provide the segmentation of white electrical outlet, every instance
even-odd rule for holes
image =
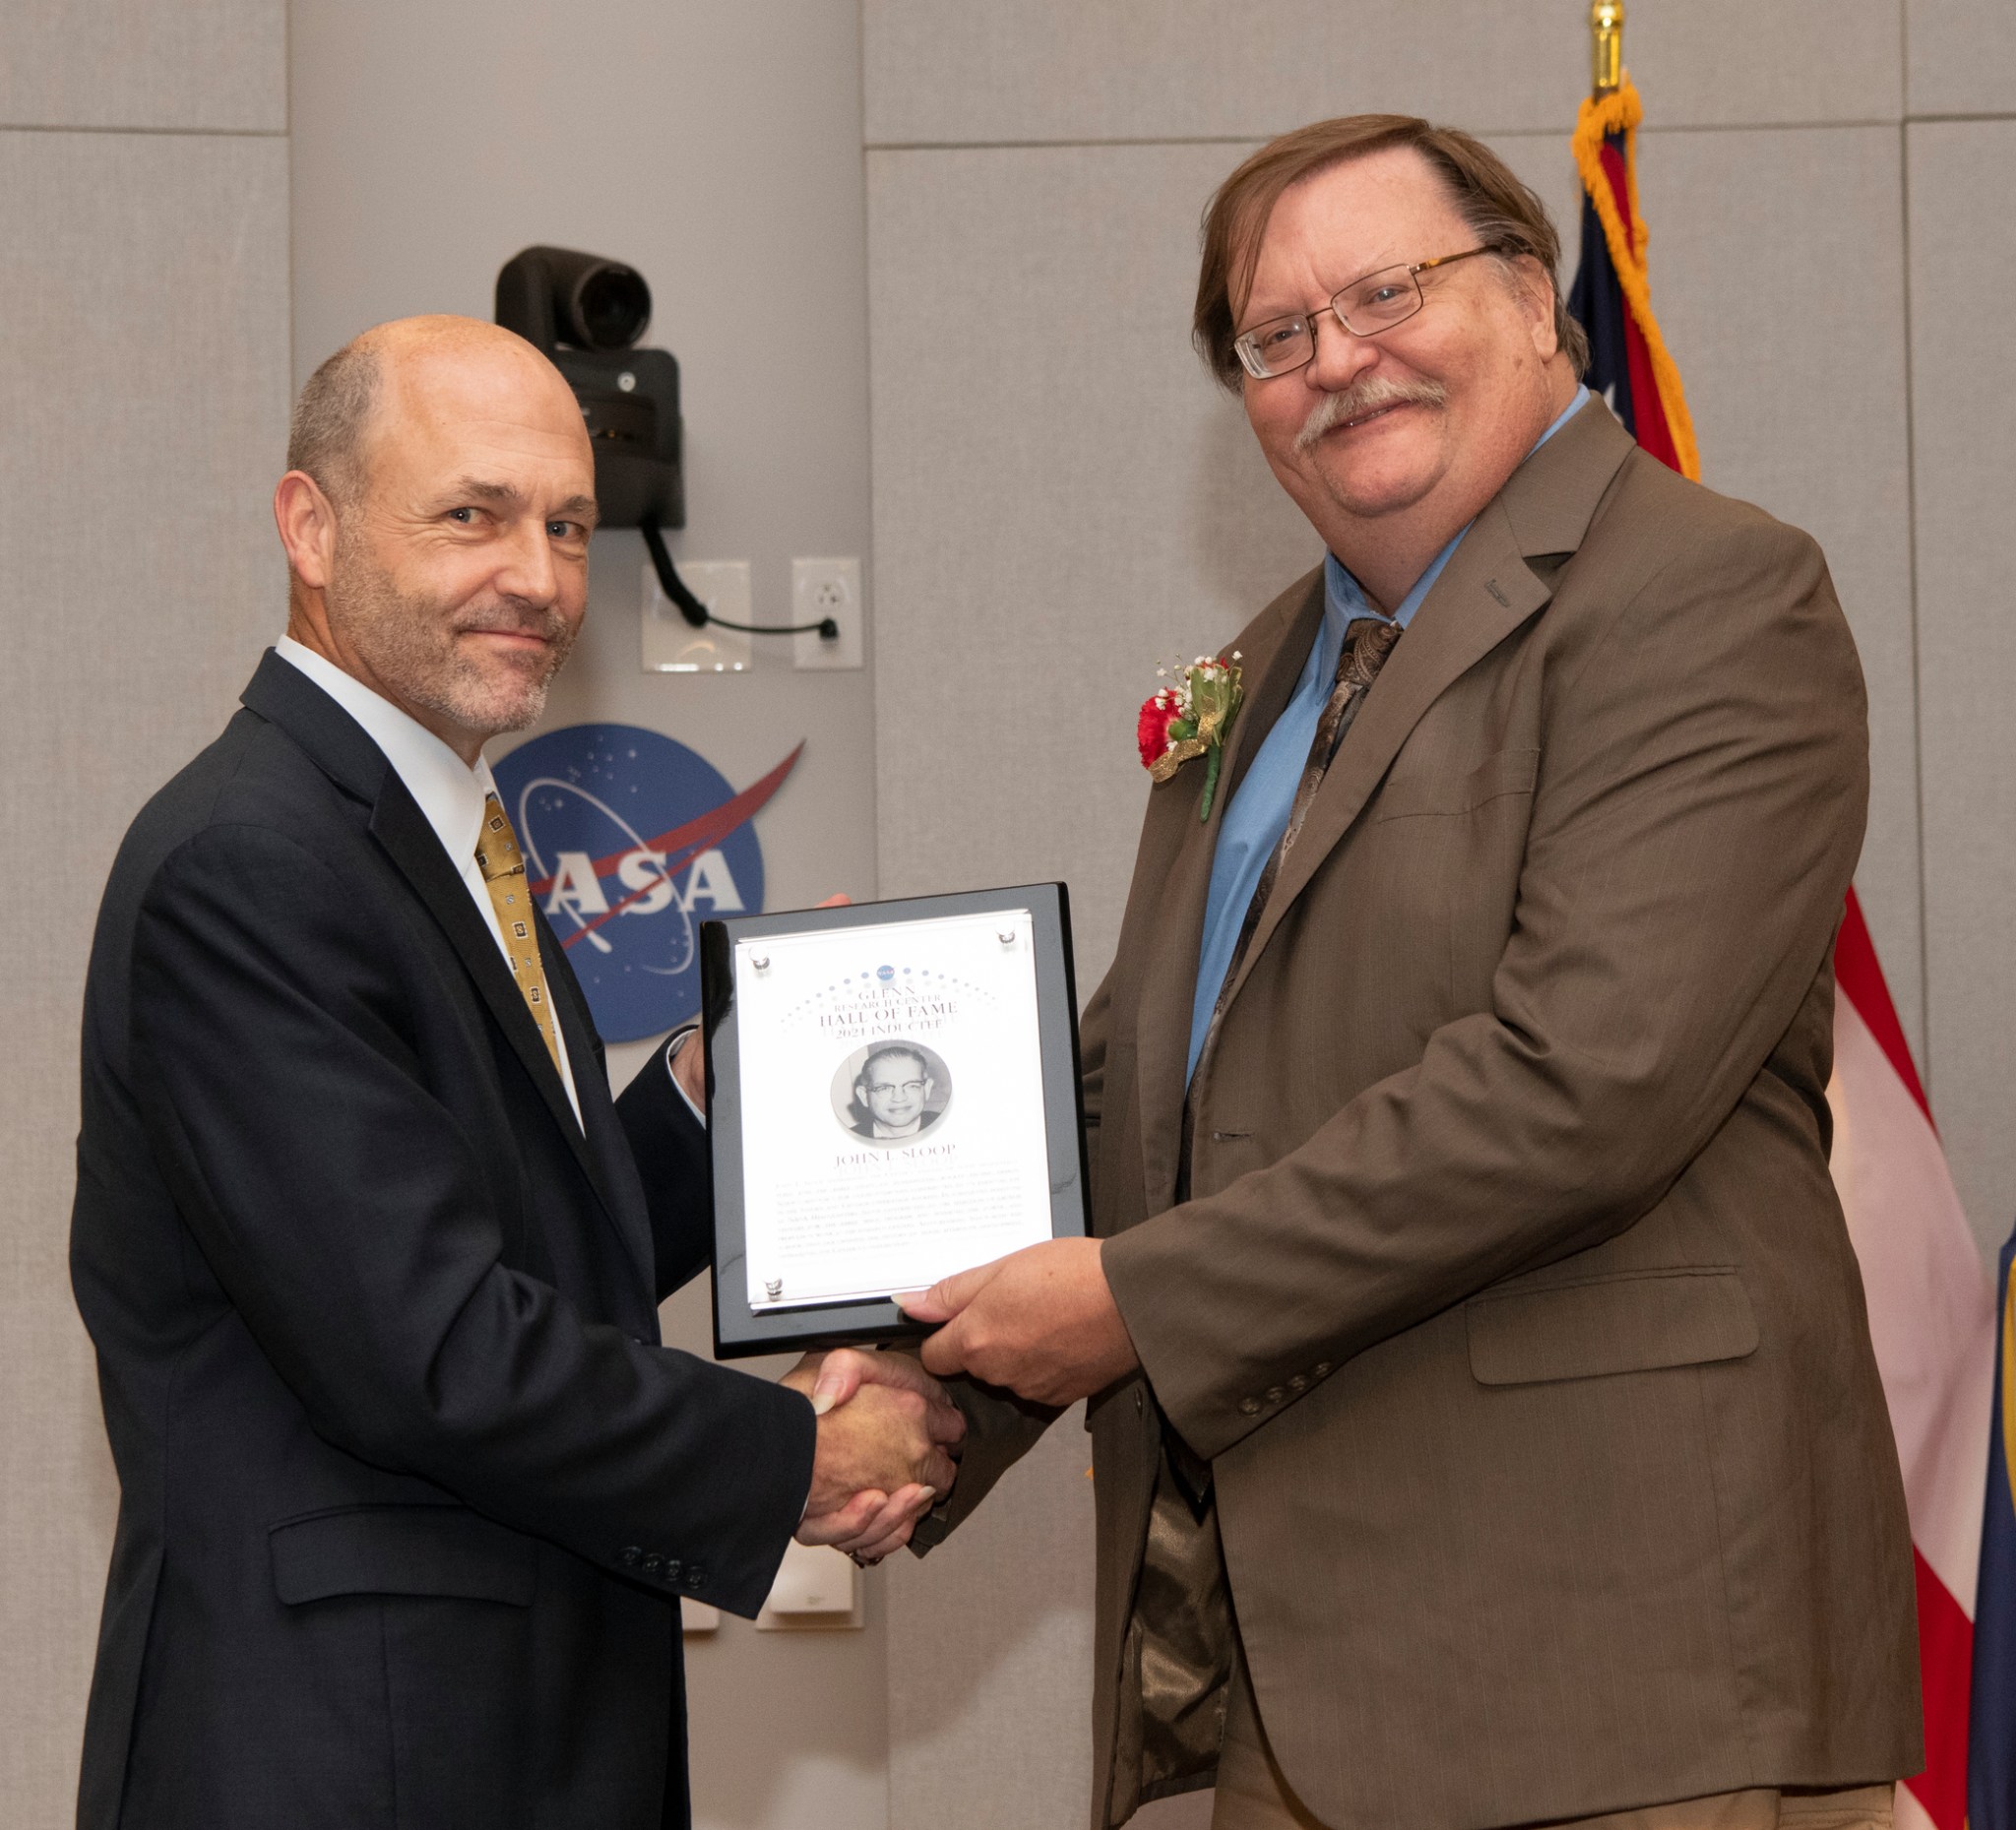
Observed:
[[[814,630],[795,635],[793,661],[798,669],[859,669],[863,664],[863,610],[860,560],[851,557],[823,559],[797,558],[792,561],[792,625],[802,625],[830,617],[840,626],[838,639],[824,639]]]
[[[863,1625],[863,1602],[860,1569],[847,1556],[829,1546],[812,1546],[793,1543],[788,1545],[771,1591],[755,1622],[759,1631],[855,1630]]]
[[[752,639],[748,635],[710,624],[696,628],[686,620],[679,607],[663,595],[653,565],[647,560],[642,569],[643,592],[640,658],[642,670],[657,672],[746,672],[752,667]],[[737,623],[750,624],[752,598],[750,561],[746,560],[680,562],[679,577],[710,612]]]

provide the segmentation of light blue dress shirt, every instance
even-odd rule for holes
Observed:
[[[1194,1074],[1244,917],[1268,861],[1285,831],[1319,720],[1331,694],[1345,631],[1352,619],[1377,616],[1355,579],[1333,554],[1325,554],[1325,611],[1312,649],[1291,699],[1261,744],[1222,819],[1214,856],[1194,997],[1186,1080]],[[1388,619],[1406,629],[1469,529],[1467,524],[1440,551]],[[1588,388],[1580,387],[1568,406],[1535,444],[1536,452],[1590,399]]]

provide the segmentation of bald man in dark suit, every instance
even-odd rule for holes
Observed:
[[[688,1823],[679,1600],[754,1614],[792,1534],[877,1556],[905,1540],[917,1510],[950,1483],[958,1420],[910,1360],[851,1355],[841,1405],[810,1363],[778,1386],[662,1347],[656,1304],[711,1259],[704,1131],[661,1059],[613,1106],[590,1011],[540,913],[480,749],[486,737],[533,722],[584,614],[595,470],[578,407],[552,364],[510,333],[457,318],[383,326],[330,360],[304,390],[275,509],[291,573],[288,635],[261,663],[224,733],[148,803],[121,846],[100,913],[88,982],[73,1275],[97,1357],[121,1504],[82,1759],[82,1830],[392,1829],[660,1830]]]

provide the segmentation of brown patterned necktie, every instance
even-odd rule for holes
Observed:
[[[486,885],[515,979],[557,1072],[562,1068],[548,988],[539,952],[524,857],[514,832],[495,791],[487,794],[475,857]]]
[[[1239,972],[1246,951],[1287,857],[1298,836],[1317,789],[1373,682],[1400,639],[1402,626],[1378,617],[1354,617],[1346,627],[1332,691],[1320,716],[1284,831],[1267,863],[1246,912],[1214,1010],[1199,1067],[1210,1052],[1228,991]]]

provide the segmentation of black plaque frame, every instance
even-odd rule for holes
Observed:
[[[1084,1236],[1088,1231],[1088,1193],[1075,980],[1067,888],[1058,882],[991,890],[724,918],[702,922],[700,937],[715,1241],[713,1299],[716,1356],[726,1358],[922,1337],[930,1326],[910,1320],[893,1301],[850,1301],[758,1314],[747,1305],[742,1172],[742,1094],[734,976],[734,944],[756,937],[812,933],[1027,909],[1031,914],[1053,1237]]]

